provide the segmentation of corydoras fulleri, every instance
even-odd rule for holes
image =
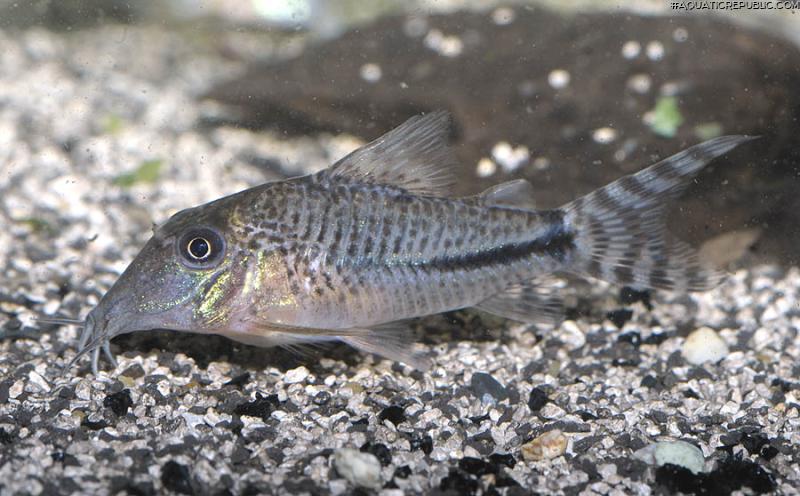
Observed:
[[[693,248],[665,235],[666,207],[705,164],[751,138],[744,136],[724,136],[699,144],[553,210],[534,210],[530,184],[522,179],[500,184],[479,195],[458,198],[448,195],[454,154],[448,149],[449,117],[442,111],[412,118],[319,173],[265,184],[177,213],[161,226],[85,320],[77,357],[91,351],[93,370],[97,373],[99,352],[103,348],[113,362],[108,343],[114,336],[139,330],[158,329],[217,334],[254,346],[285,346],[339,340],[360,349],[425,370],[429,361],[413,349],[413,340],[405,320],[467,307],[526,322],[558,322],[562,306],[550,274],[561,271],[604,280],[614,284],[679,291],[703,291],[717,284],[722,274],[701,264]]]

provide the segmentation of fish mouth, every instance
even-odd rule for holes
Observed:
[[[98,326],[96,317],[97,307],[87,315],[84,323],[78,346],[77,353],[64,368],[62,371],[62,377],[82,357],[88,353],[92,353],[92,371],[96,377],[99,371],[99,357],[101,349],[113,367],[117,367],[117,362],[110,349],[110,341],[111,337],[108,331],[108,319],[102,319],[102,324]]]

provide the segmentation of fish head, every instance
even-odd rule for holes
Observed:
[[[118,335],[139,330],[160,329],[210,333],[224,324],[230,309],[226,303],[236,294],[237,286],[234,282],[236,253],[231,239],[235,232],[230,222],[235,210],[234,202],[222,200],[179,212],[155,230],[154,234],[123,273],[86,318],[80,348],[95,348]]]

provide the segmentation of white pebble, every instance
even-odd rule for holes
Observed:
[[[641,50],[641,45],[639,42],[630,40],[623,44],[621,51],[623,57],[627,59],[631,59],[635,58],[640,54]]]
[[[494,161],[502,167],[505,172],[513,172],[529,160],[530,156],[528,148],[524,146],[513,147],[508,143],[503,141],[496,144],[493,148],[491,153]]]
[[[288,384],[294,384],[302,382],[309,376],[309,371],[305,366],[301,366],[294,369],[288,370],[285,374],[283,378],[284,382]]]
[[[571,350],[577,349],[585,345],[586,341],[586,336],[574,320],[565,320],[561,325],[559,329],[559,333],[566,346]]]
[[[78,399],[83,400],[90,400],[92,395],[92,388],[90,380],[83,379],[77,384],[75,388],[75,394]]]
[[[29,384],[35,385],[42,392],[50,392],[51,388],[47,381],[44,378],[44,377],[37,372],[32,369],[29,373]]]
[[[533,166],[536,170],[541,171],[548,169],[550,167],[551,163],[550,159],[546,157],[537,157],[533,162]]]
[[[555,69],[548,74],[548,84],[555,89],[561,89],[565,87],[569,84],[570,80],[570,74],[568,71],[561,69]]]
[[[646,74],[637,74],[630,77],[627,82],[627,87],[633,91],[637,93],[644,94],[650,91],[652,84],[652,80],[650,76]]]
[[[374,455],[350,448],[341,448],[334,453],[334,465],[338,473],[354,485],[377,489],[381,487],[380,473],[381,469],[380,462]]]
[[[514,10],[508,7],[501,7],[494,10],[492,14],[492,19],[495,24],[500,25],[507,25],[513,22],[515,18],[515,14]]]
[[[450,57],[455,57],[461,54],[463,50],[463,42],[458,36],[446,36],[440,31],[435,29],[430,31],[429,31],[425,38],[425,45],[432,50],[443,56]]]
[[[646,52],[649,59],[653,61],[657,61],[662,59],[664,55],[664,47],[662,43],[657,41],[652,41],[647,44],[646,48]]]
[[[21,380],[17,380],[9,389],[9,398],[15,399],[21,395],[24,389],[24,382]]]
[[[497,166],[495,162],[488,158],[484,158],[480,159],[478,163],[476,168],[476,172],[479,177],[488,177],[495,174],[497,170]]]
[[[205,425],[205,417],[202,415],[194,414],[190,412],[185,412],[181,414],[181,415],[185,421],[187,426],[191,429],[195,429],[199,425]]]
[[[372,63],[368,63],[361,66],[360,70],[360,74],[361,78],[370,83],[376,83],[381,79],[382,75],[382,71],[379,65]]]
[[[689,35],[688,30],[682,27],[678,27],[673,32],[673,40],[680,43],[684,42],[688,39]]]
[[[610,127],[603,127],[597,129],[593,131],[592,136],[594,141],[601,144],[607,144],[612,142],[616,140],[618,134],[617,131]]]
[[[661,466],[667,463],[680,466],[685,468],[696,474],[704,471],[705,460],[702,451],[695,446],[687,442],[681,441],[661,441],[652,446],[652,457],[654,465]]]
[[[699,365],[708,362],[716,363],[725,358],[729,352],[728,346],[722,338],[713,330],[707,327],[703,327],[696,330],[689,335],[683,345],[682,350],[682,354],[686,361],[694,365]]]

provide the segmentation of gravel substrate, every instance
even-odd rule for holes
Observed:
[[[104,27],[66,35],[37,30],[0,34],[0,330],[0,493],[8,494],[364,494],[448,493],[453,494],[660,494],[678,491],[728,495],[731,491],[795,493],[800,485],[800,337],[800,269],[763,266],[737,271],[715,291],[689,296],[622,292],[603,284],[583,285],[572,293],[569,319],[556,329],[529,328],[468,311],[424,319],[417,327],[434,367],[424,374],[340,347],[301,356],[243,346],[215,337],[149,332],[114,340],[119,366],[93,377],[87,359],[61,377],[61,368],[74,354],[78,329],[35,325],[36,313],[83,317],[147,240],[152,226],[175,212],[273,178],[322,168],[359,143],[348,136],[288,137],[224,127],[207,130],[197,124],[205,111],[194,97],[243,68],[155,27]]]

